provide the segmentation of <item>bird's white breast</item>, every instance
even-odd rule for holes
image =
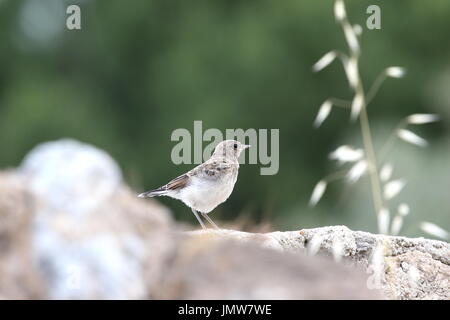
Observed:
[[[225,176],[221,179],[215,180],[208,180],[195,177],[192,177],[191,183],[179,193],[178,198],[190,207],[200,212],[207,213],[213,210],[217,206],[226,200],[232,192],[237,176],[231,174]]]

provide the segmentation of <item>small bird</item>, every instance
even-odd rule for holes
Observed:
[[[212,156],[208,160],[186,173],[172,180],[162,187],[142,193],[137,196],[141,198],[159,196],[166,196],[180,200],[190,207],[203,229],[206,229],[205,225],[200,217],[200,215],[208,221],[214,228],[219,229],[207,214],[220,204],[227,200],[232,192],[237,179],[239,166],[238,158],[243,150],[250,147],[234,140],[225,140],[217,145]]]

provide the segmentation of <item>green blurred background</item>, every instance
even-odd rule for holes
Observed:
[[[327,50],[346,49],[343,33],[333,18],[333,1],[269,0],[138,0],[134,1],[112,0],[2,0],[0,4],[0,168],[17,167],[26,153],[39,142],[69,137],[93,144],[107,151],[119,162],[127,182],[138,192],[161,185],[193,166],[189,165],[174,166],[169,158],[175,142],[170,141],[171,132],[177,128],[193,129],[193,120],[203,120],[203,128],[280,129],[280,170],[276,176],[260,176],[259,165],[242,165],[238,182],[230,199],[213,212],[214,219],[230,221],[243,217],[253,224],[268,220],[275,229],[292,229],[337,224],[373,232],[377,230],[367,176],[353,186],[340,182],[333,183],[316,208],[308,208],[308,200],[315,183],[325,175],[338,169],[327,158],[328,153],[342,144],[362,145],[358,125],[350,124],[348,111],[335,110],[319,130],[313,129],[312,124],[320,104],[330,96],[350,98],[351,94],[341,66],[338,62],[318,74],[312,73],[311,67]],[[346,1],[350,21],[363,25],[361,68],[366,89],[381,70],[392,65],[404,66],[408,71],[407,76],[400,80],[388,79],[370,107],[369,115],[378,147],[400,119],[412,113],[438,113],[443,117],[440,123],[414,128],[415,132],[426,138],[431,144],[425,149],[399,142],[390,157],[394,165],[394,177],[405,177],[409,184],[391,204],[394,215],[397,203],[406,202],[412,207],[402,233],[406,235],[424,235],[417,226],[420,221],[430,221],[450,230],[449,194],[450,190],[450,136],[449,132],[450,110],[450,2],[446,0]],[[65,28],[66,8],[70,3],[81,6],[82,30],[70,31]],[[381,30],[368,30],[366,9],[371,3],[381,6]],[[190,211],[176,200],[160,199],[175,212],[176,219],[196,223]]]

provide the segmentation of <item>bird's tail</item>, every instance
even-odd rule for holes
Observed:
[[[151,190],[140,194],[137,196],[140,198],[150,197],[161,196],[166,194],[167,190],[162,188],[158,188],[158,189]]]

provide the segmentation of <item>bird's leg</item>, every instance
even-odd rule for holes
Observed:
[[[192,209],[192,211],[200,224],[202,228],[203,229],[207,229],[203,222],[198,214],[198,212],[196,210]]]
[[[216,229],[220,229],[212,220],[206,213],[201,213],[204,218]]]

